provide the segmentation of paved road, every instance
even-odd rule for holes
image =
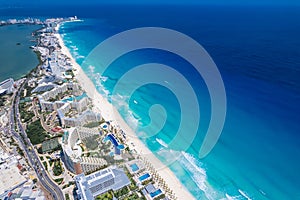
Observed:
[[[46,171],[45,170],[43,165],[39,159],[38,156],[35,151],[33,146],[28,138],[26,133],[23,127],[20,119],[19,108],[20,92],[23,88],[24,84],[19,91],[15,94],[14,93],[13,100],[14,100],[13,105],[10,111],[10,126],[11,132],[18,141],[24,151],[31,165],[34,169],[40,182],[44,187],[52,196],[54,200],[64,200],[64,196],[61,189],[50,179]],[[18,129],[21,135],[20,135],[16,132],[15,131],[15,124],[17,125],[17,129]],[[13,117],[16,117],[16,124],[15,122],[15,118]]]

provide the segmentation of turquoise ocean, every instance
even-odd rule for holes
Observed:
[[[171,28],[186,34],[198,41],[210,54],[218,66],[224,81],[227,94],[227,116],[223,132],[219,141],[211,153],[203,159],[198,159],[198,153],[208,126],[210,117],[210,101],[206,87],[200,76],[196,76],[187,62],[170,53],[152,49],[139,50],[124,55],[111,64],[104,74],[99,74],[101,66],[82,65],[84,70],[94,82],[100,93],[115,105],[128,124],[133,128],[146,126],[150,121],[148,113],[150,106],[157,103],[164,107],[168,114],[167,122],[161,131],[154,136],[148,137],[142,134],[151,135],[151,129],[140,135],[142,140],[147,146],[162,161],[166,163],[175,156],[179,159],[175,162],[168,166],[192,194],[198,199],[300,199],[299,189],[300,149],[300,129],[298,124],[299,118],[300,73],[299,46],[300,27],[296,20],[300,18],[298,10],[290,8],[273,8],[255,7],[251,8],[235,7],[224,9],[212,7],[205,8],[179,7],[169,8],[168,12],[163,8],[159,7],[153,8],[155,15],[151,15],[150,9],[145,7],[122,7],[113,9],[117,14],[112,14],[109,10],[87,15],[82,14],[83,22],[66,23],[62,26],[60,31],[67,46],[80,65],[92,49],[106,38],[125,30],[138,27],[151,26]],[[201,106],[201,120],[197,135],[189,149],[180,152],[180,147],[169,148],[168,144],[172,139],[177,130],[180,119],[179,103],[172,93],[165,88],[154,84],[150,84],[140,87],[133,95],[125,94],[112,95],[115,85],[124,73],[138,65],[151,62],[161,63],[171,66],[185,75],[194,87]]]
[[[162,130],[154,136],[144,137],[151,134],[151,130],[137,133],[150,150],[163,162],[167,163],[172,158],[177,157],[177,161],[168,166],[178,178],[197,199],[300,199],[300,128],[299,123],[300,103],[300,23],[300,8],[284,6],[177,6],[74,6],[69,5],[67,8],[49,7],[45,10],[29,8],[22,13],[33,13],[38,16],[65,16],[76,15],[84,21],[64,24],[60,30],[65,43],[78,63],[82,64],[86,57],[98,44],[114,34],[133,28],[150,26],[170,28],[181,32],[193,38],[205,48],[217,65],[224,82],[227,98],[227,113],[223,132],[214,149],[204,159],[199,159],[198,154],[209,123],[211,106],[208,91],[201,77],[195,73],[189,63],[177,56],[163,51],[152,49],[139,50],[124,55],[111,64],[104,74],[99,74],[102,66],[82,65],[83,69],[97,87],[98,91],[116,106],[123,117],[131,127],[144,127],[151,121],[148,112],[151,105],[158,104],[164,107],[167,113],[167,121]],[[135,66],[151,62],[167,64],[177,70],[187,78],[196,92],[201,108],[201,118],[197,134],[193,142],[187,150],[181,152],[180,145],[173,149],[168,145],[176,133],[180,119],[179,103],[172,92],[158,85],[150,84],[141,87],[131,95],[127,94],[112,95],[114,87],[122,75]]]

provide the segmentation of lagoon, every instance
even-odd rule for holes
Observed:
[[[32,69],[37,66],[38,62],[37,56],[29,47],[35,44],[34,39],[31,33],[42,27],[39,25],[9,25],[5,26],[0,26],[0,82],[10,77],[17,79],[28,72]]]

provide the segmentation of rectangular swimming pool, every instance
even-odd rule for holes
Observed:
[[[139,177],[139,180],[142,181],[143,181],[150,177],[150,174],[148,173],[145,174]]]
[[[134,172],[138,171],[139,170],[139,166],[138,168],[137,164],[133,163],[135,164],[130,165],[131,170]]]
[[[150,193],[150,195],[152,198],[156,196],[161,194],[162,193],[161,189],[159,189],[154,192]]]

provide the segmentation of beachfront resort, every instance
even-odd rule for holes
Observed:
[[[88,83],[80,77],[87,77],[65,47],[58,33],[58,28],[61,23],[75,21],[76,17],[65,19],[48,19],[41,23],[44,27],[35,32],[37,44],[31,48],[39,55],[40,64],[20,80],[15,81],[11,79],[1,82],[0,86],[1,104],[1,146],[3,150],[0,154],[1,163],[5,162],[5,166],[0,165],[0,169],[9,167],[17,172],[10,176],[16,181],[7,180],[7,186],[1,186],[0,194],[2,199],[14,197],[16,199],[49,199],[59,197],[61,191],[64,199],[90,200],[95,199],[124,199],[131,200],[144,199],[151,200],[166,199],[177,199],[186,193],[179,194],[182,188],[177,190],[171,182],[161,176],[168,174],[157,171],[149,160],[141,155],[138,147],[145,148],[131,139],[130,135],[112,119],[106,119],[107,114],[95,102],[95,97],[91,96],[83,82]],[[9,21],[1,25],[22,22]],[[40,23],[40,20],[32,20],[31,23]],[[5,177],[1,170],[0,179]],[[7,163],[8,155],[13,155]],[[51,195],[51,189],[57,192]],[[49,182],[44,184],[43,180]]]

